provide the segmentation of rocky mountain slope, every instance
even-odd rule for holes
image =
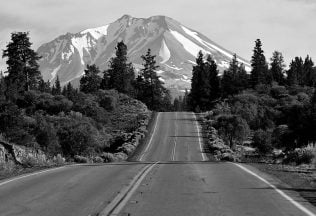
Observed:
[[[123,40],[126,45],[127,43],[129,60],[133,63],[137,71],[140,68],[142,63],[140,56],[144,54],[149,47],[157,57],[156,59],[160,66],[158,72],[167,87],[173,89],[182,90],[186,88],[190,88],[190,81],[192,73],[192,65],[194,65],[196,55],[201,50],[205,53],[211,54],[216,61],[221,72],[227,68],[232,57],[233,53],[223,48],[200,33],[191,29],[168,17],[162,16],[154,16],[146,19],[142,18],[134,18],[128,15],[125,15],[114,22],[107,25],[96,28],[87,29],[77,33],[69,33],[62,35],[50,42],[40,46],[37,52],[43,57],[40,62],[40,68],[43,74],[44,79],[53,81],[58,74],[62,84],[70,82],[77,83],[83,72],[87,64],[95,64],[103,70],[108,67],[108,62],[114,54],[117,42]],[[238,57],[239,61],[245,64],[247,70],[250,70],[249,62],[242,58]]]

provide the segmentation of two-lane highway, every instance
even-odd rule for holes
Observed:
[[[149,140],[139,157],[139,161],[96,165],[82,165],[62,168],[7,182],[0,182],[0,215],[74,215],[79,216],[98,215],[163,216],[189,216],[230,215],[234,216],[255,215],[279,216],[284,215],[302,216],[307,215],[315,215],[315,208],[295,194],[289,195],[279,190],[253,171],[232,163],[221,163],[204,161],[205,157],[202,150],[202,137],[194,114],[186,112],[176,112],[172,113],[159,113],[155,123]]]

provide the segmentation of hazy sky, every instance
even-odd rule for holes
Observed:
[[[68,0],[0,0],[0,49],[3,50],[10,39],[10,33],[14,31],[29,31],[34,50],[38,48],[41,44],[52,40],[56,37],[67,32],[75,33],[88,28],[100,26],[113,22],[124,14],[128,14],[134,17],[145,18],[155,15],[166,15],[178,21],[184,25],[200,32],[227,49],[232,51],[247,59],[251,58],[254,42],[258,37],[262,40],[267,60],[275,49],[281,51],[285,57],[287,65],[294,56],[305,56],[309,54],[316,62],[316,0],[154,0]],[[0,60],[0,68],[4,69],[4,61]]]

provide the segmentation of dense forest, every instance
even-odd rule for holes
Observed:
[[[135,78],[135,70],[127,57],[127,48],[124,42],[119,42],[116,47],[116,55],[110,59],[108,70],[102,71],[95,65],[87,65],[80,82],[79,89],[73,87],[71,83],[60,83],[58,75],[53,83],[43,80],[39,68],[38,61],[41,57],[32,49],[28,32],[17,32],[11,34],[11,39],[2,55],[6,59],[7,69],[0,77],[0,140],[24,146],[42,150],[49,156],[53,156],[59,154],[71,160],[77,155],[90,157],[107,152],[114,153],[122,150],[122,146],[126,140],[126,134],[135,131],[143,120],[148,117],[149,110],[160,111],[170,110],[172,106],[169,92],[163,85],[156,73],[157,66],[155,59],[150,50],[143,56],[143,67]]]
[[[196,64],[193,68],[192,87],[191,91],[185,98],[185,105],[183,102],[178,106],[180,107],[199,112],[209,111],[206,118],[209,119],[209,124],[218,130],[219,135],[233,150],[237,144],[241,144],[245,141],[251,141],[253,146],[262,154],[270,153],[274,148],[282,149],[289,154],[294,154],[293,158],[302,155],[308,160],[312,158],[312,153],[303,148],[310,144],[316,142],[316,93],[315,89],[316,79],[316,69],[312,60],[308,55],[304,60],[302,57],[295,57],[291,62],[287,70],[282,54],[277,51],[273,52],[270,63],[268,63],[264,54],[261,41],[258,38],[255,42],[251,64],[252,69],[250,74],[246,73],[244,65],[239,63],[235,54],[230,64],[228,69],[224,71],[223,76],[219,77],[216,64],[210,55],[204,56],[201,51],[196,60]]]

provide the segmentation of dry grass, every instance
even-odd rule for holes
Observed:
[[[273,164],[267,164],[251,163],[250,165],[255,167],[261,171],[269,174],[277,178],[291,187],[290,190],[296,191],[303,197],[316,207],[316,171],[302,168],[303,167],[288,166]]]

